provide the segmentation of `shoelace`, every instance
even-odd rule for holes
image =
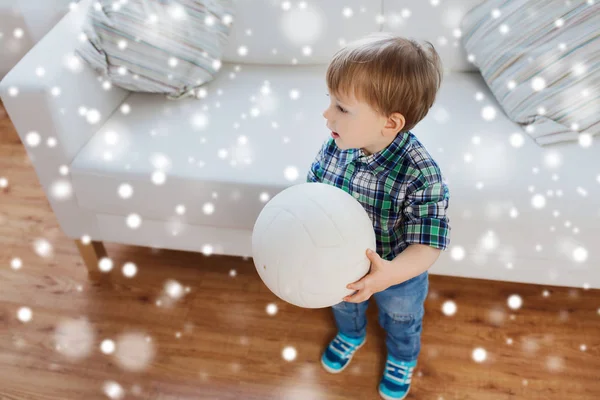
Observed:
[[[336,353],[342,358],[347,358],[351,356],[358,346],[347,342],[340,337],[336,336],[333,341],[332,346],[332,350]]]
[[[387,359],[386,366],[386,376],[387,378],[400,384],[408,384],[410,383],[414,367],[411,367],[399,364],[394,363]]]

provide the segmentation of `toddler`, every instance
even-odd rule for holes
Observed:
[[[439,167],[428,152],[411,131],[426,115],[433,104],[442,79],[441,60],[430,42],[425,45],[388,33],[375,33],[349,44],[334,55],[327,71],[326,80],[331,104],[323,113],[331,134],[319,151],[308,172],[307,181],[334,185],[353,195],[365,209],[372,221],[377,240],[377,249],[364,249],[371,262],[370,272],[357,282],[349,282],[348,288],[356,291],[332,307],[338,333],[325,350],[320,361],[328,372],[337,373],[346,368],[355,352],[366,342],[366,311],[370,297],[374,296],[379,312],[379,323],[386,332],[387,359],[379,388],[379,395],[386,400],[405,398],[410,388],[411,379],[420,351],[422,322],[428,289],[428,270],[448,246],[450,233],[449,219],[446,215],[449,201],[449,191]]]

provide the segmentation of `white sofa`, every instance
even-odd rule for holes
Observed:
[[[434,42],[443,59],[446,71],[439,97],[427,117],[413,130],[437,160],[449,184],[451,195],[449,215],[452,228],[450,251],[444,252],[430,273],[435,274],[567,286],[600,288],[599,218],[600,214],[600,146],[596,143],[585,149],[573,142],[545,148],[538,145],[517,125],[507,119],[475,68],[468,62],[457,33],[462,14],[481,1],[414,2],[408,11],[404,2],[387,0],[368,3],[351,0],[310,1],[291,4],[291,8],[270,0],[237,1],[233,30],[218,78],[206,85],[206,98],[171,101],[160,95],[132,93],[114,86],[109,88],[86,64],[74,65],[68,56],[76,49],[80,24],[90,1],[86,0],[61,20],[7,75],[0,85],[2,101],[31,158],[42,185],[64,233],[76,241],[92,275],[97,273],[97,260],[105,254],[102,242],[107,242],[250,257],[252,226],[266,201],[285,188],[305,181],[308,168],[323,140],[329,135],[322,112],[328,103],[324,76],[329,58],[340,45],[339,38],[349,41],[373,31],[386,30]],[[509,137],[519,131],[525,139],[521,148],[512,147]],[[127,225],[127,217],[133,213],[140,215],[142,223],[135,229]],[[126,183],[134,189],[131,198],[121,198],[118,187]],[[497,111],[494,120],[482,119],[482,108],[492,106]],[[538,193],[545,197],[544,208],[532,207],[532,199]],[[38,132],[41,143],[31,146],[30,132]],[[167,179],[159,185],[153,180],[158,170]],[[248,56],[239,56],[237,50],[242,44],[248,48]],[[312,47],[309,57],[302,51],[307,42]],[[91,238],[92,246],[81,242],[85,234]],[[42,77],[35,75],[38,66],[46,71]],[[385,15],[386,22],[380,25],[377,15]]]
[[[49,0],[45,1],[33,0],[0,0],[0,80],[4,77],[31,48],[69,11],[71,0]]]

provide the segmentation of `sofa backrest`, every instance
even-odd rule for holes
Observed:
[[[470,63],[460,41],[460,22],[464,13],[484,0],[421,0],[417,1],[383,0],[370,1],[356,0],[312,0],[302,1],[270,0],[235,0],[236,12],[228,44],[224,51],[223,62],[262,64],[327,64],[335,52],[346,43],[373,32],[386,31],[393,32],[422,41],[427,40],[433,43],[441,57],[446,69],[460,71],[476,71],[475,67]]]
[[[382,30],[393,32],[403,36],[413,37],[421,41],[426,40],[431,42],[435,47],[441,58],[446,69],[456,71],[479,71],[476,67],[467,60],[467,55],[462,44],[460,34],[460,26],[463,16],[474,7],[484,2],[484,0],[420,0],[416,1],[402,0],[383,0],[383,12],[387,19]]]

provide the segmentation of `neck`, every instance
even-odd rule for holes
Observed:
[[[390,138],[383,142],[367,146],[363,148],[362,147],[362,151],[367,155],[370,155],[379,152],[389,146],[395,139],[397,135],[391,138]]]

